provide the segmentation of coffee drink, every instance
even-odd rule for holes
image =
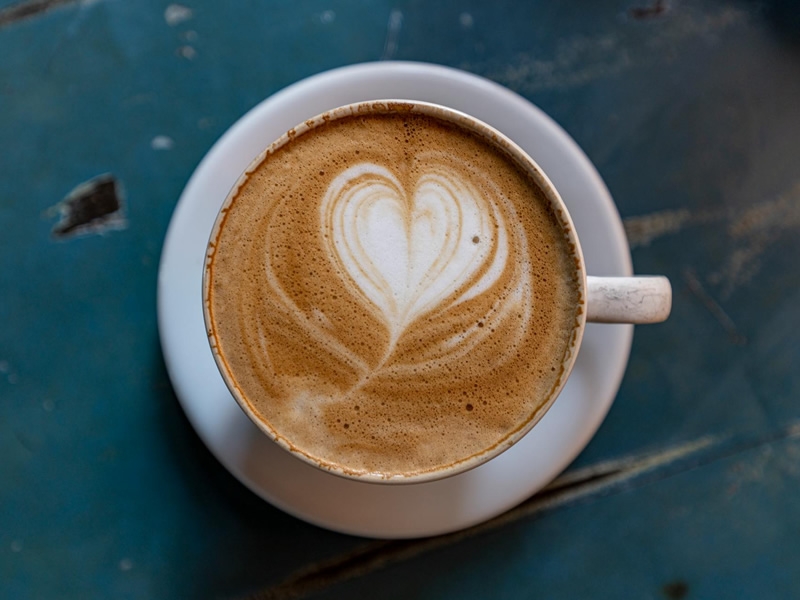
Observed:
[[[455,470],[512,443],[538,420],[563,385],[582,326],[582,263],[564,215],[541,184],[542,178],[492,135],[423,106],[401,103],[370,103],[309,122],[272,145],[242,177],[221,211],[209,245],[204,288],[206,319],[214,355],[231,391],[251,418],[280,444],[315,464],[341,474],[404,479]]]

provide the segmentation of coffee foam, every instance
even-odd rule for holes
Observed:
[[[563,365],[572,348],[581,311],[576,257],[547,198],[529,174],[493,144],[462,128],[432,117],[401,112],[388,114],[368,113],[331,121],[296,137],[272,153],[247,176],[230,201],[209,253],[206,299],[212,339],[235,391],[279,442],[328,468],[349,473],[412,476],[456,464],[503,444],[536,420],[564,376]]]

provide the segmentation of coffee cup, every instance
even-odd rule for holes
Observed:
[[[567,210],[556,189],[534,161],[507,137],[477,119],[445,107],[419,102],[385,100],[346,105],[305,121],[265,148],[242,175],[223,203],[209,241],[203,284],[204,315],[212,353],[226,385],[244,412],[267,436],[300,459],[332,473],[367,482],[412,483],[443,478],[480,465],[516,443],[540,420],[562,390],[578,353],[586,321],[644,323],[663,321],[670,311],[671,289],[665,277],[587,277],[579,241]]]

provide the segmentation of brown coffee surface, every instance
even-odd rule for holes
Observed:
[[[347,473],[408,477],[448,468],[504,444],[538,418],[565,376],[563,365],[573,351],[582,309],[577,255],[563,232],[562,218],[533,179],[503,148],[461,127],[437,118],[402,111],[382,113],[377,110],[333,120],[292,138],[257,165],[234,192],[209,248],[206,295],[210,338],[232,388],[279,442],[328,468]]]

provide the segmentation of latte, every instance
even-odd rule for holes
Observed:
[[[434,473],[471,463],[475,458],[511,444],[540,418],[566,378],[582,320],[580,255],[570,240],[568,223],[529,170],[500,142],[431,112],[422,113],[405,104],[374,104],[308,124],[275,143],[242,177],[223,208],[209,244],[204,291],[208,334],[223,376],[243,409],[276,441],[315,464],[339,473],[401,479]]]

